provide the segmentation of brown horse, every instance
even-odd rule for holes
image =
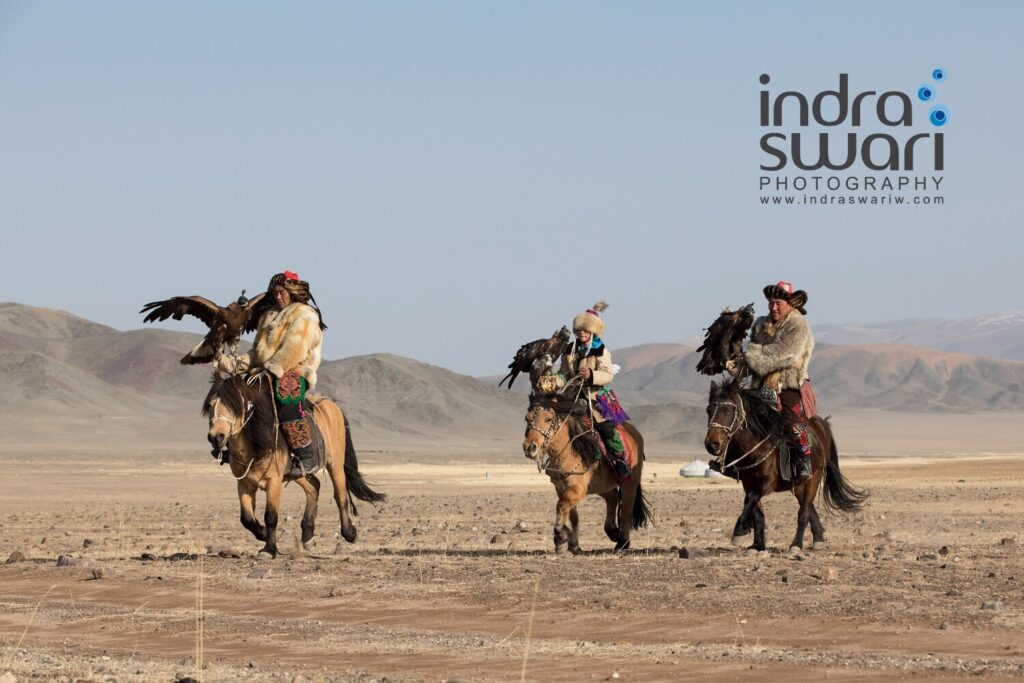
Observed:
[[[578,533],[579,518],[576,506],[589,494],[598,494],[604,498],[607,508],[604,530],[619,551],[630,547],[630,531],[646,526],[651,512],[641,487],[644,452],[643,438],[633,425],[627,423],[625,439],[627,448],[637,455],[628,483],[619,483],[610,464],[602,457],[597,434],[580,416],[574,414],[577,404],[571,401],[531,397],[531,403],[525,419],[527,424],[523,445],[525,456],[536,462],[539,469],[548,474],[558,494],[553,533],[556,554],[563,554],[567,548],[573,555],[580,552]]]
[[[826,509],[833,511],[855,512],[860,510],[868,494],[853,487],[840,472],[838,451],[828,423],[820,418],[814,417],[809,424],[812,435],[812,476],[804,481],[791,481],[782,477],[779,461],[780,449],[788,448],[786,437],[787,426],[773,405],[755,393],[741,389],[740,382],[734,381],[720,386],[712,381],[708,409],[708,428],[705,440],[706,451],[719,459],[723,473],[732,474],[742,482],[745,493],[744,507],[735,525],[732,541],[734,545],[742,545],[741,537],[753,530],[754,538],[750,550],[765,551],[765,518],[760,499],[773,492],[792,490],[799,503],[796,534],[790,546],[791,553],[802,550],[806,526],[810,523],[814,549],[824,549],[824,529],[813,502],[824,478],[823,498]]]
[[[314,536],[320,483],[315,473],[297,477],[290,474],[290,455],[284,439],[280,434],[269,375],[263,374],[247,380],[242,376],[214,377],[202,411],[209,419],[208,439],[216,456],[227,448],[231,471],[237,483],[242,525],[265,544],[259,554],[276,558],[278,514],[283,483],[294,480],[306,493],[306,505],[301,524],[303,546],[308,550]],[[326,454],[326,468],[333,484],[335,501],[339,510],[342,537],[349,542],[355,542],[357,533],[350,516],[358,514],[352,497],[371,502],[383,501],[386,496],[371,489],[360,475],[347,419],[337,404],[327,398],[308,395],[315,408],[311,411],[323,437]],[[258,489],[266,491],[266,506],[263,525],[255,517],[255,497]]]

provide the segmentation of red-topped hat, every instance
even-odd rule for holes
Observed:
[[[794,291],[791,282],[780,281],[775,284],[764,287],[763,292],[767,300],[780,299],[785,301],[802,313],[806,315],[806,311],[804,307],[808,299],[807,293],[802,290],[798,290]]]
[[[282,273],[284,277],[290,280],[299,281],[300,279],[299,275],[292,271],[286,270]]]

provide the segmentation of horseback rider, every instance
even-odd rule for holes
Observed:
[[[280,426],[290,450],[301,462],[315,462],[317,455],[307,411],[309,404],[304,404],[306,393],[315,387],[321,359],[322,332],[326,327],[308,284],[292,271],[285,271],[272,276],[266,294],[274,303],[260,318],[253,347],[242,355],[219,355],[215,361],[217,369],[233,374],[268,372],[273,378],[273,390]]]
[[[615,427],[629,419],[612,391],[606,387],[612,382],[616,370],[612,365],[610,353],[600,336],[606,327],[600,315],[607,307],[606,302],[600,301],[592,307],[574,317],[573,324],[575,339],[562,356],[559,373],[569,379],[576,378],[586,396],[594,428],[600,436],[612,461],[616,475],[621,480],[630,476],[630,468],[625,456],[625,447]]]
[[[813,416],[813,409],[808,376],[808,368],[814,346],[814,338],[806,316],[807,293],[802,290],[794,291],[790,282],[781,281],[762,289],[769,306],[769,315],[757,319],[753,324],[750,340],[741,359],[727,361],[726,370],[734,375],[740,374],[746,366],[752,374],[752,387],[760,389],[763,395],[779,402],[783,418],[790,427],[789,440],[798,453],[798,475],[801,480],[811,477],[811,444],[807,421]]]

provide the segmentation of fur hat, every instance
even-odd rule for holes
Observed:
[[[800,311],[801,314],[806,315],[805,307],[808,297],[805,291],[801,290],[793,291],[792,283],[780,281],[773,285],[768,285],[764,287],[763,292],[767,300],[780,299],[786,301],[794,308]]]
[[[315,310],[320,321],[320,330],[326,330],[327,326],[323,321],[321,312],[310,290],[308,282],[301,280],[297,273],[287,270],[273,276],[268,284],[267,293],[268,299],[273,300],[275,287],[280,287],[289,293],[293,300],[309,305]]]
[[[605,324],[600,315],[608,307],[607,303],[602,300],[595,303],[593,307],[575,316],[573,320],[573,331],[585,330],[594,335],[600,336],[603,332],[605,328]]]

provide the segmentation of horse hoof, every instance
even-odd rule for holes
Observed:
[[[794,545],[789,548],[789,553],[791,556],[795,556],[799,555],[803,553],[803,549],[798,546]]]
[[[579,545],[574,545],[576,546],[569,546],[568,550],[573,556],[580,554],[582,551]]]
[[[630,539],[622,540],[617,542],[614,549],[616,552],[629,549],[631,544]]]
[[[568,548],[564,545],[556,545],[555,548],[555,554],[559,556],[561,556],[565,554],[567,549]]]
[[[256,561],[261,562],[269,561],[274,559],[274,554],[270,552],[265,550],[261,550],[256,557]]]
[[[315,539],[311,539],[302,543],[303,550],[307,552],[311,552],[316,544]]]
[[[824,550],[825,548],[825,542],[823,541],[814,541],[812,547],[813,550]]]
[[[745,543],[743,537],[739,536],[732,536],[731,541],[732,546],[742,547]]]
[[[344,527],[341,531],[342,537],[349,543],[354,543],[357,538],[357,532],[354,526],[349,529],[345,531]]]
[[[760,551],[756,548],[751,547],[746,549],[745,554],[748,556],[756,556],[758,555]]]

